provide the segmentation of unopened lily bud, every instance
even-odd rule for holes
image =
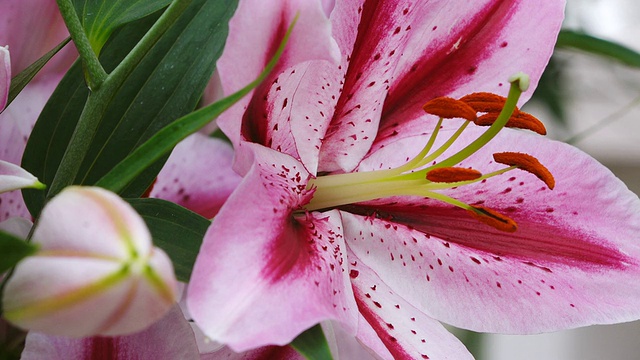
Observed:
[[[37,178],[17,165],[4,161],[0,160],[0,193],[25,188],[33,188],[42,189],[46,186],[40,182]]]
[[[129,205],[116,195],[100,188],[82,187],[71,187],[64,190],[47,204],[43,210],[33,235],[33,242],[41,248],[37,253],[19,263],[7,284],[3,297],[4,317],[19,327],[49,334],[79,337],[98,335],[108,336],[129,334],[142,330],[161,318],[175,302],[177,284],[170,259],[162,250],[153,247],[150,234],[143,220]]]

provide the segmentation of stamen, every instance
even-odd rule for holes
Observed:
[[[508,127],[513,127],[530,130],[535,132],[541,135],[546,135],[547,133],[546,129],[543,123],[538,119],[534,116],[526,112],[518,111],[506,125]],[[510,124],[513,119],[513,126]]]
[[[424,111],[430,114],[438,116],[442,118],[462,118],[473,122],[476,118],[476,111],[464,102],[448,97],[438,97],[427,102],[423,107]]]
[[[542,122],[532,115],[525,112],[519,111],[516,110],[504,127],[525,129],[533,131],[541,135],[546,135],[546,129]],[[499,115],[497,112],[490,112],[477,118],[474,123],[479,126],[489,126],[493,124]]]
[[[535,175],[547,185],[549,189],[553,189],[555,185],[555,180],[551,172],[534,157],[528,154],[513,152],[505,152],[501,153],[497,153],[493,154],[494,160],[499,163],[511,166],[515,166],[519,168]]]
[[[457,182],[474,180],[479,178],[483,175],[478,171],[473,169],[456,167],[445,167],[443,168],[436,168],[429,171],[426,175],[426,179],[433,182],[440,183],[452,183]]]
[[[491,209],[479,206],[473,206],[468,211],[474,218],[488,225],[493,227],[498,230],[508,232],[513,232],[517,231],[517,225],[515,221]]]
[[[462,97],[459,100],[466,103],[471,107],[477,112],[494,112],[499,113],[502,109],[507,99],[503,97],[496,94],[485,92],[477,92]]]

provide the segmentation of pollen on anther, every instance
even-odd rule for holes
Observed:
[[[467,104],[471,107],[477,112],[500,112],[504,106],[507,99],[503,97],[496,94],[485,92],[476,92],[462,97],[459,100]]]
[[[485,207],[477,206],[472,206],[473,209],[468,211],[474,218],[488,225],[493,227],[498,230],[508,232],[515,232],[517,229],[517,225],[515,221],[510,218],[491,209]]]
[[[439,97],[431,100],[424,104],[423,107],[424,111],[430,114],[438,116],[442,118],[462,118],[473,122],[476,118],[476,111],[471,107],[462,101],[447,97]]]
[[[492,156],[496,162],[499,163],[511,166],[515,166],[523,170],[531,173],[535,175],[546,184],[549,189],[553,189],[555,185],[555,180],[551,172],[534,157],[528,154],[513,152],[504,152],[502,153],[496,153]]]
[[[541,135],[547,135],[546,129],[542,122],[531,114],[516,110],[509,119],[504,127],[524,129],[533,131]],[[500,111],[493,111],[480,116],[473,122],[479,126],[489,126],[494,123],[500,114]]]
[[[445,167],[441,168],[436,168],[427,172],[426,179],[433,182],[442,183],[452,183],[456,182],[474,180],[479,178],[483,175],[479,171],[472,169],[456,167]]]

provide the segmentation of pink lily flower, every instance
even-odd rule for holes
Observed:
[[[189,285],[188,307],[206,335],[239,351],[271,344],[283,345],[314,324],[328,319],[337,321],[382,358],[472,358],[465,348],[438,321],[477,331],[509,333],[534,333],[594,324],[629,321],[640,318],[639,249],[635,241],[640,227],[640,202],[619,180],[592,158],[570,146],[511,128],[498,131],[502,125],[481,128],[463,121],[438,118],[463,117],[481,124],[480,118],[538,130],[538,122],[514,107],[520,92],[528,88],[524,77],[516,78],[510,88],[507,78],[520,70],[530,75],[533,88],[551,53],[563,14],[563,2],[474,2],[336,1],[332,7],[329,2],[287,1],[268,9],[258,1],[242,1],[230,25],[230,35],[218,68],[225,93],[239,88],[262,68],[296,12],[301,16],[279,69],[252,96],[220,118],[219,123],[236,147],[236,168],[245,178],[218,213],[207,233]],[[491,105],[443,98],[457,98],[480,91],[508,95],[506,99],[483,93],[473,95]],[[342,56],[332,62],[336,44]],[[531,89],[518,100],[525,101]]]
[[[20,72],[68,36],[64,23],[58,12],[55,0],[7,0],[0,2],[0,46],[8,45],[11,55],[11,69],[6,81]],[[73,47],[69,44],[55,56],[0,115],[0,160],[19,165],[29,136],[36,120],[49,97],[77,55]],[[0,194],[0,221],[15,216],[30,217],[19,191]],[[4,82],[2,73],[0,73],[0,81]]]

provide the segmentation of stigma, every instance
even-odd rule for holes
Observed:
[[[517,232],[517,223],[512,219],[490,208],[470,205],[455,198],[442,194],[441,190],[457,188],[489,179],[517,169],[532,173],[550,189],[554,189],[555,181],[551,172],[532,155],[516,152],[493,153],[493,161],[506,167],[486,174],[474,169],[457,166],[492,140],[503,128],[508,127],[529,130],[544,136],[547,132],[543,124],[532,115],[521,111],[516,105],[520,96],[528,87],[529,81],[528,76],[520,73],[510,79],[511,86],[507,98],[495,94],[482,92],[469,94],[459,99],[440,97],[430,100],[422,107],[426,113],[437,116],[439,119],[425,146],[415,157],[398,167],[384,170],[368,171],[320,176],[309,181],[307,188],[314,191],[311,201],[304,207],[305,211],[320,210],[395,196],[419,196],[441,201],[466,210],[471,217],[482,223],[504,232]],[[442,159],[442,155],[451,147],[470,124],[486,127],[485,131],[473,141],[457,152]],[[455,118],[465,120],[450,138],[434,149],[434,145],[443,121]]]

